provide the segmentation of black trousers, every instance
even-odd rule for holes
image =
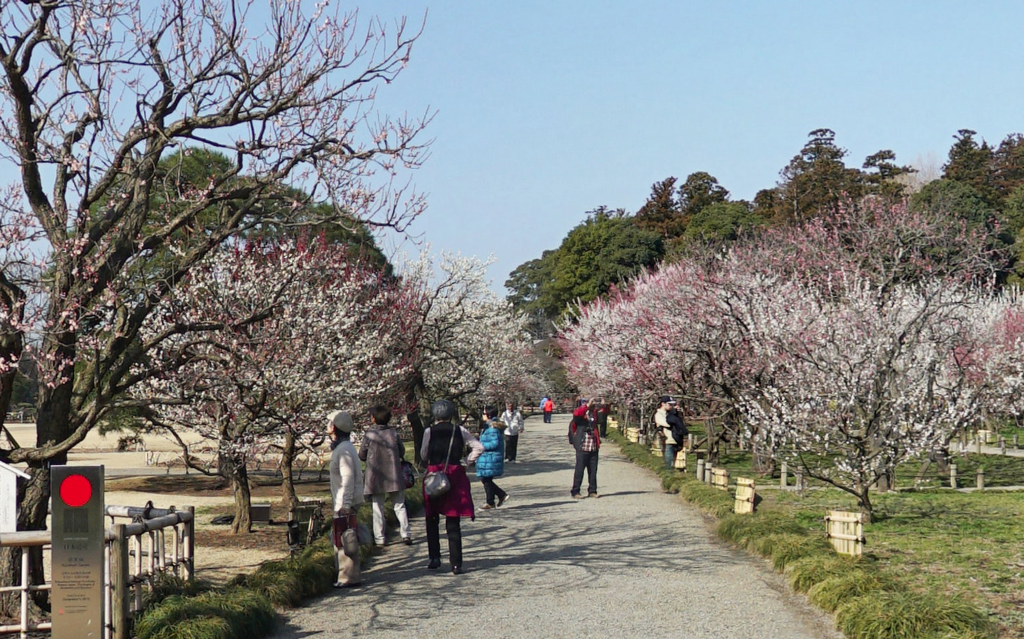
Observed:
[[[495,506],[495,496],[499,500],[504,500],[507,495],[506,491],[497,486],[492,477],[481,478],[481,482],[484,486],[486,498],[486,503],[492,506]]]
[[[543,416],[543,422],[546,423],[551,423],[552,412],[548,411],[544,411]]]
[[[587,469],[588,481],[588,495],[598,493],[597,486],[598,451],[585,452],[581,450],[577,449],[573,484],[571,490],[571,495],[575,495],[580,494],[584,470]]]
[[[505,457],[505,461],[515,461],[516,459],[519,435],[510,435],[506,436]]]
[[[462,546],[461,523],[460,517],[446,516],[446,529],[448,541],[449,561],[452,566],[461,566],[463,561]],[[441,556],[439,531],[440,515],[436,514],[426,517],[426,527],[429,558],[440,560]]]

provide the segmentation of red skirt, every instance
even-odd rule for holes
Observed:
[[[432,500],[424,491],[424,510],[427,517],[434,515],[442,515],[448,517],[466,517],[475,518],[474,507],[472,499],[470,483],[464,465],[447,465],[447,474],[452,487],[445,495]],[[428,465],[427,472],[440,472],[445,470],[445,464]]]

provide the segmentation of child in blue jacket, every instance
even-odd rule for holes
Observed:
[[[481,508],[487,510],[500,506],[508,500],[508,494],[494,483],[494,479],[503,474],[505,440],[504,435],[505,423],[496,420],[498,413],[497,408],[491,405],[485,408],[486,427],[481,430],[479,440],[485,451],[476,461],[476,474],[484,486],[486,497],[486,504]]]

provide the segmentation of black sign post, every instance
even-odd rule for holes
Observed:
[[[52,639],[102,639],[104,632],[104,566],[105,532],[104,509],[104,466],[52,466],[51,471],[52,583]]]

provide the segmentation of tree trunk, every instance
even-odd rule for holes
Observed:
[[[860,491],[858,495],[858,501],[861,512],[864,516],[864,523],[867,524],[873,522],[873,507],[870,500],[868,487],[864,486]]]
[[[414,406],[413,410],[405,415],[406,416],[412,428],[414,448],[414,465],[423,469],[424,465],[420,455],[420,450],[423,438],[425,428],[422,419],[421,410],[423,410],[417,393],[423,389],[422,379],[417,377],[410,386],[406,397],[408,404]],[[425,411],[430,412],[428,407]]]
[[[246,467],[242,464],[237,466],[235,471],[232,475],[232,483],[235,505],[235,517],[232,528],[233,534],[252,533],[251,509],[251,495]]]
[[[763,477],[772,477],[775,471],[776,465],[775,459],[769,451],[765,451],[752,441],[751,444],[753,470]]]
[[[289,512],[298,504],[298,498],[295,489],[293,473],[293,466],[295,458],[295,453],[296,445],[294,432],[290,428],[285,431],[285,437],[281,461],[282,483],[282,503],[286,511]]]
[[[245,533],[251,533],[252,525],[250,509],[251,505],[251,494],[247,470],[244,461],[240,462],[229,455],[220,455],[220,465],[227,473],[227,477],[231,483],[235,507],[234,520],[232,526],[232,533],[236,534]]]
[[[420,449],[422,444],[424,432],[424,428],[419,409],[417,408],[406,415],[407,418],[412,428],[414,447],[414,462],[417,467],[423,467],[423,461],[420,455]]]
[[[705,420],[705,434],[707,449],[707,461],[716,466],[719,460],[719,432],[716,426],[716,418],[710,418]]]

